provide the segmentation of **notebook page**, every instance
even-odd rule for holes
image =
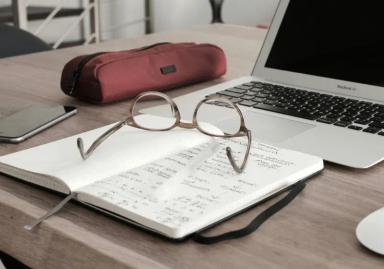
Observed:
[[[202,134],[195,130],[176,129],[165,132],[153,132],[125,126],[110,137],[85,161],[81,157],[76,145],[76,138],[82,137],[86,148],[100,135],[114,125],[113,124],[50,143],[0,157],[0,171],[10,174],[13,170],[17,169],[23,172],[16,175],[15,176],[27,181],[60,191],[63,189],[56,185],[66,185],[70,191],[89,184],[93,182],[147,163],[163,157],[171,153],[186,149],[205,142],[209,140],[208,136]],[[154,124],[167,119],[146,115],[141,117]],[[61,181],[62,184],[49,184],[49,181]]]
[[[225,147],[230,146],[234,151],[245,152],[245,145],[240,142],[217,140],[214,142],[220,144],[219,151],[201,163],[194,171],[175,181],[173,178],[195,163],[194,159],[209,148],[213,142],[206,143],[157,161],[97,182],[78,190],[80,200],[108,210],[133,220],[173,238],[179,238],[207,226],[252,204],[266,195],[279,190],[322,169],[323,165],[322,160],[319,158],[258,143],[254,143],[246,171],[240,175],[234,172],[225,154]],[[170,188],[171,194],[165,197],[159,196],[158,190],[165,187]],[[172,186],[167,186],[167,182],[172,182]]]

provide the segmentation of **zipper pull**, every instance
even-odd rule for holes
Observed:
[[[75,96],[73,95],[78,81],[80,77],[81,72],[79,72],[81,71],[77,68],[73,74],[71,84],[69,88],[68,94],[71,96]]]
[[[80,78],[80,77],[82,70],[87,63],[95,57],[105,53],[106,52],[99,52],[97,53],[91,54],[84,56],[78,64],[77,67],[73,73],[72,80],[70,85],[68,89],[68,93],[67,94],[71,96],[74,96],[77,84]]]

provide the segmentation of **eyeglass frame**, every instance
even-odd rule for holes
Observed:
[[[227,146],[226,149],[226,154],[233,169],[238,173],[242,173],[244,170],[248,160],[252,141],[251,132],[245,125],[245,121],[241,111],[237,105],[224,96],[209,96],[204,98],[197,104],[193,114],[192,122],[182,122],[181,119],[180,111],[175,102],[167,95],[163,93],[155,91],[149,91],[137,95],[131,102],[128,112],[128,117],[124,120],[121,121],[106,131],[95,140],[88,149],[87,151],[84,151],[84,144],[82,138],[77,138],[77,146],[80,152],[81,157],[85,160],[93,153],[95,149],[114,133],[125,125],[149,131],[168,131],[177,127],[188,129],[196,129],[207,136],[222,138],[233,138],[246,136],[248,140],[248,144],[244,158],[240,166],[237,165],[234,159],[231,148]],[[222,101],[230,104],[232,108],[234,108],[240,117],[240,126],[238,131],[234,134],[223,133],[223,135],[209,133],[200,127],[197,120],[197,112],[201,106],[211,100]],[[175,118],[175,123],[169,127],[161,129],[147,128],[138,124],[135,120],[134,110],[135,112],[135,106],[140,99],[151,95],[158,96],[164,98],[171,106],[172,111]]]

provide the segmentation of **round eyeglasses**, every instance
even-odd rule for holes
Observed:
[[[204,134],[212,137],[227,138],[246,137],[248,142],[244,157],[238,166],[233,154],[232,149],[226,146],[226,154],[232,167],[237,173],[241,173],[245,168],[249,155],[251,144],[251,131],[246,128],[244,118],[241,111],[238,106],[225,97],[215,95],[207,97],[199,102],[196,107],[193,114],[192,123],[182,122],[180,112],[175,102],[167,95],[163,93],[153,91],[149,91],[138,95],[132,102],[129,108],[128,117],[121,121],[105,132],[92,143],[88,150],[84,151],[84,144],[82,138],[77,138],[77,145],[83,159],[86,160],[95,150],[103,142],[110,136],[125,125],[149,131],[167,131],[177,127],[188,129],[196,129]],[[145,117],[138,117],[141,113],[140,111],[148,100],[154,100],[163,104],[161,112],[158,116],[166,118],[155,125],[153,121],[147,121]],[[219,128],[215,126],[215,118],[213,115],[220,109],[220,115],[228,118],[231,123],[222,126]]]

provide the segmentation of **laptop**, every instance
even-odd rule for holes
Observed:
[[[240,107],[245,117],[246,125],[252,132],[253,139],[278,146],[311,154],[321,157],[327,161],[355,168],[367,168],[381,161],[384,155],[384,34],[384,17],[382,13],[384,3],[377,1],[366,4],[360,1],[338,0],[309,1],[305,0],[281,0],[279,4],[263,46],[251,75],[226,82],[176,99],[183,118],[190,118],[197,102],[206,96],[214,94],[228,97]],[[224,127],[231,122],[218,112],[212,111],[212,119]]]

